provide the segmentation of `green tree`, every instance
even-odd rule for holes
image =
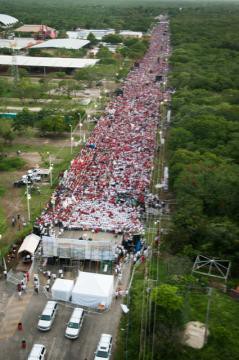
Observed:
[[[103,41],[107,43],[116,44],[122,43],[123,41],[123,37],[117,34],[107,34],[109,35],[105,35],[102,40]]]
[[[87,35],[87,40],[91,42],[90,43],[91,45],[95,45],[99,42],[98,41],[93,33],[90,32],[88,36]]]
[[[57,115],[53,115],[38,121],[37,126],[40,132],[44,135],[48,133],[50,133],[54,135],[58,135],[63,133],[66,131],[68,131],[67,124],[66,124],[63,116]]]

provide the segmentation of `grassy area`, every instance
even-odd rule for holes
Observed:
[[[31,195],[30,206],[31,220],[31,224],[19,231],[17,228],[10,225],[11,217],[9,213],[9,208],[7,209],[2,206],[0,208],[0,232],[3,236],[1,243],[0,250],[6,252],[8,247],[12,244],[21,240],[25,235],[31,231],[32,224],[44,208],[49,200],[54,189],[58,183],[59,174],[68,168],[72,159],[80,150],[79,146],[73,149],[73,155],[70,151],[70,147],[66,146],[65,140],[61,145],[55,144],[49,140],[49,143],[43,145],[39,144],[26,145],[27,144],[16,144],[5,146],[4,151],[10,156],[20,149],[24,153],[28,152],[31,153],[39,153],[41,156],[40,166],[47,167],[49,166],[49,157],[54,164],[52,177],[53,181],[52,187],[49,183],[40,184],[40,194],[34,191]],[[20,189],[14,189],[15,195],[12,214],[16,215],[17,211],[27,219],[27,210],[26,191],[25,187]],[[1,203],[3,206],[3,201],[12,187],[12,181],[18,177],[17,172],[13,173],[10,183],[6,172],[3,172],[4,176],[1,177],[0,184],[0,197]],[[34,134],[30,134],[31,139]]]
[[[1,158],[0,161],[0,171],[12,171],[21,169],[26,163],[24,160],[18,157],[12,157],[10,158]]]

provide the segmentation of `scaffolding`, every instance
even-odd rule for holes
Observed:
[[[115,256],[115,250],[117,245],[115,241],[109,240],[84,240],[64,238],[59,238],[48,236],[43,236],[42,240],[43,252],[43,257],[55,257],[76,260],[104,261],[113,261]]]

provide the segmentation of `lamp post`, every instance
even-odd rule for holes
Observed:
[[[80,122],[79,124],[80,130],[80,140],[81,142],[82,133],[82,129],[83,123]]]
[[[69,124],[70,130],[70,143],[71,155],[73,150],[72,133],[72,124]]]
[[[3,262],[4,271],[7,271],[7,267],[5,259],[1,250],[0,251],[0,256],[2,256],[2,264]],[[2,239],[2,234],[0,234],[0,242]]]
[[[28,217],[28,221],[29,223],[31,219],[30,206],[31,195],[29,193],[28,183],[26,183],[26,190],[27,206]]]
[[[49,152],[47,152],[48,157],[49,169],[50,182],[50,186],[52,186],[53,182],[52,172],[53,170],[53,164],[51,160],[51,156]]]
[[[50,173],[50,184],[52,187],[53,183],[53,178],[52,174],[53,168],[53,164],[50,164],[49,171],[50,171],[49,175]]]

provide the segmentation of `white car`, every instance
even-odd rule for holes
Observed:
[[[46,331],[50,330],[51,327],[55,318],[58,307],[58,306],[57,302],[53,301],[48,301],[39,319],[37,328],[42,331]]]
[[[100,360],[104,359],[109,360],[111,356],[112,342],[112,336],[109,334],[102,334],[96,350],[94,360]]]
[[[84,316],[84,310],[81,308],[75,308],[67,325],[66,331],[65,332],[65,336],[70,339],[76,339],[79,335],[81,327],[83,322]]]
[[[46,347],[44,345],[40,344],[34,344],[30,353],[28,357],[28,360],[43,360],[45,359],[46,351]]]

